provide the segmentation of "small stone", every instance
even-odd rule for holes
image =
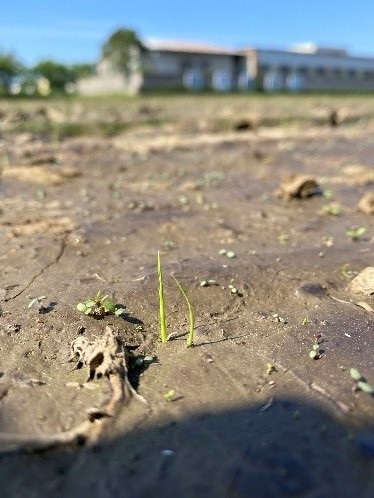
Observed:
[[[347,290],[355,294],[361,293],[365,295],[374,295],[374,267],[367,267],[359,273],[349,284],[347,287]]]
[[[234,251],[230,250],[228,252],[227,250],[226,256],[231,259],[236,257],[236,255]]]
[[[363,195],[358,204],[358,209],[364,213],[368,215],[370,215],[374,214],[374,191],[372,192],[367,192]]]

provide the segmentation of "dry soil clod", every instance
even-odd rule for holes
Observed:
[[[290,200],[294,198],[305,198],[321,193],[321,190],[316,180],[313,176],[307,174],[289,173],[284,176],[281,180],[280,187],[276,192],[276,196],[282,198],[286,200]]]
[[[365,214],[370,215],[374,214],[374,191],[369,191],[371,192],[366,192],[361,198],[358,204],[358,209]]]

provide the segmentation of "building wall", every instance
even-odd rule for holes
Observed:
[[[241,89],[263,89],[267,91],[337,90],[374,90],[374,59],[353,57],[340,50],[316,49],[316,53],[307,53],[275,50],[251,49],[236,53],[207,50],[184,49],[180,50],[173,47],[165,49],[150,49],[141,62],[137,56],[132,74],[128,76],[112,70],[105,60],[97,65],[97,75],[80,80],[77,85],[78,92],[85,94],[99,94],[122,93],[135,94],[142,90],[157,89],[183,89],[198,90],[211,89],[219,91],[227,91]]]
[[[281,51],[257,50],[255,77],[259,87],[269,91],[284,90],[296,91],[301,90],[374,90],[374,59],[360,58],[346,55],[316,54],[305,54]],[[247,70],[252,65],[254,57],[252,52],[247,53]]]
[[[198,90],[207,89],[213,89],[225,91],[236,89],[238,84],[238,78],[237,59],[234,55],[189,53],[173,52],[155,51],[149,53],[144,63],[144,80],[143,89],[149,89],[163,87],[175,87]]]

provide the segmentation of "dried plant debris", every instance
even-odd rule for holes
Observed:
[[[364,194],[361,198],[358,204],[358,209],[362,212],[368,215],[370,215],[374,214],[374,191],[369,191]]]
[[[0,433],[0,451],[15,451],[22,452],[45,451],[52,448],[61,446],[74,445],[82,446],[96,443],[109,419],[116,414],[121,403],[127,401],[132,395],[147,404],[143,397],[137,394],[128,379],[127,372],[126,351],[120,338],[110,326],[106,326],[105,333],[91,342],[81,335],[70,344],[73,355],[73,360],[76,356],[78,362],[76,368],[87,367],[88,373],[88,380],[104,378],[108,379],[111,389],[111,395],[102,406],[90,408],[86,411],[87,419],[75,428],[67,431],[54,434],[32,436],[19,434]]]
[[[367,295],[374,295],[374,267],[367,267],[359,273],[349,284],[347,287],[347,290],[355,294],[359,294],[359,293]]]
[[[306,198],[318,194],[322,192],[316,180],[312,175],[293,173],[289,173],[281,179],[281,183],[279,188],[276,192],[276,195],[281,198],[288,200],[295,198]]]

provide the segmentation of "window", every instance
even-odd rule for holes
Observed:
[[[204,78],[203,74],[200,69],[189,69],[184,72],[183,77],[183,84],[185,88],[192,90],[199,90],[203,89],[205,85]]]
[[[232,82],[231,77],[229,71],[221,70],[217,70],[213,72],[212,81],[212,86],[215,90],[222,91],[227,91],[231,90],[232,86]]]

